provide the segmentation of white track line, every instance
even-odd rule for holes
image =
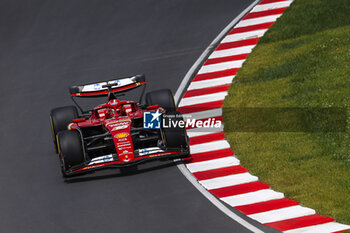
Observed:
[[[205,143],[200,144],[192,145],[190,147],[191,154],[213,151],[230,148],[230,147],[229,143],[225,140],[220,140],[216,141]]]
[[[201,74],[214,72],[221,71],[234,68],[240,68],[245,61],[245,59],[241,59],[243,60],[231,61],[218,63],[204,66],[199,70],[198,74]]]
[[[250,32],[237,33],[229,35],[224,38],[221,43],[233,42],[237,41],[250,39],[257,38],[261,38],[265,33],[268,29],[260,29],[262,30],[248,31]]]
[[[349,226],[342,224],[334,222],[330,222],[330,223],[321,224],[313,226],[305,227],[291,230],[285,231],[283,232],[288,233],[326,233],[337,232],[349,229]]]
[[[236,76],[229,76],[225,77],[206,80],[201,81],[191,82],[190,87],[189,85],[188,90],[192,90],[205,88],[210,87],[223,85],[227,84],[231,84],[233,79]]]
[[[204,180],[199,181],[199,183],[209,190],[226,187],[236,185],[253,182],[258,181],[258,177],[254,176],[247,172],[243,173],[225,176]]]
[[[290,1],[284,1],[273,3],[258,5],[257,6],[253,8],[251,12],[257,12],[269,10],[274,9],[284,8],[289,6],[293,1],[292,0]]]
[[[316,214],[315,210],[297,205],[298,206],[293,206],[269,211],[255,214],[249,215],[248,216],[264,224],[264,223],[268,223],[280,221],[295,218],[311,215]]]
[[[231,166],[235,166],[240,164],[240,161],[234,157],[232,156],[227,156],[229,157],[224,157],[222,158],[204,161],[200,162],[190,163],[186,165],[187,167],[192,173],[197,172],[205,171],[215,169],[227,167]]]
[[[283,193],[274,191],[270,189],[263,189],[265,190],[261,190],[233,196],[221,198],[221,200],[222,200],[231,206],[235,207],[236,206],[247,205],[256,203],[261,202],[278,199],[284,198],[284,194]]]
[[[209,57],[209,59],[223,57],[238,55],[242,54],[246,54],[251,53],[252,49],[256,46],[254,45],[248,45],[250,46],[246,46],[229,49],[221,50],[215,50]]]
[[[203,95],[199,96],[190,97],[182,99],[179,105],[179,107],[204,103],[208,103],[209,100],[210,102],[215,101],[224,100],[228,92],[226,91],[224,92],[220,92],[212,94]]]
[[[255,18],[243,20],[238,23],[235,28],[241,27],[250,26],[258,24],[273,22],[274,22],[283,14],[279,14],[275,15],[267,16]]]

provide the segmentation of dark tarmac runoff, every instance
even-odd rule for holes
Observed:
[[[68,86],[138,74],[146,74],[148,91],[167,87],[175,92],[184,76],[200,55],[223,28],[253,2],[252,0],[193,0],[189,1],[169,0],[165,1],[87,0],[0,0],[0,75],[1,79],[0,118],[1,124],[0,145],[0,232],[15,233],[55,233],[138,232],[149,233],[162,232],[243,233],[248,231],[228,217],[207,200],[182,174],[172,161],[167,162],[157,161],[138,166],[136,171],[122,171],[118,169],[100,171],[65,182],[60,173],[58,157],[55,153],[50,131],[49,112],[51,108],[74,104],[69,99]]]

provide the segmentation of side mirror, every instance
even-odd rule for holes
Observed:
[[[86,120],[85,118],[76,118],[78,119],[73,119],[73,122],[76,123],[82,122]]]
[[[154,105],[146,107],[146,110],[151,110],[159,108],[159,105],[157,104],[158,105]]]

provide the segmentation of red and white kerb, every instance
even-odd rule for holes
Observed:
[[[350,229],[350,226],[345,225],[335,222],[333,218],[325,217],[317,215],[315,210],[302,206],[297,202],[285,198],[283,193],[272,190],[269,185],[260,182],[257,176],[250,174],[247,169],[242,167],[225,139],[224,130],[220,128],[213,132],[199,132],[194,129],[189,129],[188,134],[190,138],[191,158],[184,161],[187,168],[197,179],[199,183],[211,193],[224,202],[240,211],[249,217],[261,223],[281,231],[289,233],[306,232],[340,232]],[[190,84],[179,105],[179,112],[195,114],[203,119],[213,117],[222,121],[222,105],[231,83],[237,72],[259,40],[269,28],[291,4],[293,0],[262,0],[227,34],[200,69]]]

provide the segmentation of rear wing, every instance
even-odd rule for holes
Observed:
[[[72,97],[95,97],[108,96],[109,92],[114,93],[119,92],[123,92],[139,87],[144,84],[146,84],[145,76],[143,75],[135,75],[135,76],[118,79],[114,80],[97,82],[84,85],[79,85],[73,86],[69,88],[71,98]]]

